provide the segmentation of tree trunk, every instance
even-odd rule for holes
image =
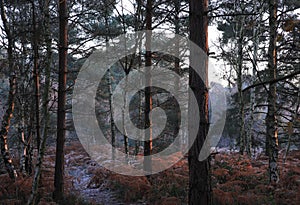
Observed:
[[[114,115],[113,111],[112,100],[112,85],[111,72],[112,71],[108,70],[109,90],[109,95],[110,95],[109,99],[110,115],[110,121],[111,137],[111,143],[113,147],[112,152],[112,159],[115,159],[115,125],[113,115]]]
[[[29,145],[25,137],[25,133],[24,129],[25,125],[24,120],[24,115],[22,110],[20,122],[18,131],[20,134],[21,150],[20,167],[20,172],[21,172],[23,176],[27,176],[28,172],[28,163],[28,147]]]
[[[8,53],[8,64],[10,73],[9,84],[9,92],[7,104],[8,105],[5,113],[3,117],[1,126],[0,135],[0,142],[1,152],[6,169],[8,171],[10,178],[14,179],[18,176],[16,171],[12,163],[12,160],[9,153],[8,143],[7,139],[8,133],[10,126],[10,122],[13,115],[14,107],[14,102],[16,91],[16,77],[14,72],[13,45],[13,41],[6,16],[3,0],[1,0],[0,3],[1,15],[2,21],[7,38],[8,42],[7,55]]]
[[[128,81],[128,76],[130,68],[128,69],[126,68],[125,77],[125,83],[124,96],[123,101],[122,116],[123,128],[122,126],[123,131],[122,129],[124,144],[125,160],[127,164],[128,162],[128,150],[129,152],[128,143],[128,135],[127,130],[125,126],[125,121],[126,105],[127,101],[126,100],[127,91]],[[127,67],[127,58],[126,60],[126,67]]]
[[[238,19],[237,30],[238,28],[237,44],[238,48],[237,53],[237,85],[238,89],[239,109],[239,128],[240,150],[240,154],[244,154],[245,149],[246,145],[245,132],[245,123],[244,102],[242,89],[243,79],[243,56],[244,30],[243,25],[244,27],[244,20],[245,20],[244,16],[239,16]],[[238,5],[239,9],[243,8],[244,5],[239,1]]]
[[[149,158],[144,158],[144,169],[145,171],[150,173],[152,170],[152,163],[151,159],[152,149],[152,123],[150,113],[152,109],[151,85],[151,71],[150,68],[152,64],[151,55],[151,33],[147,31],[146,36],[146,41],[145,43],[146,49],[145,66],[149,68],[146,68],[145,76],[146,74],[146,85],[150,85],[151,86],[146,87],[145,90],[145,127],[147,130],[145,133],[144,152],[144,156],[149,156]],[[150,31],[151,29],[152,31],[152,0],[147,0],[146,9],[146,30]]]
[[[268,151],[269,161],[269,165],[270,183],[278,183],[279,179],[278,166],[277,162],[278,156],[278,141],[276,115],[276,83],[270,83],[269,87],[268,96],[268,110],[266,118],[266,131],[267,137],[269,144]],[[269,39],[268,58],[268,62],[269,80],[273,80],[276,79],[277,61],[276,63],[277,57],[276,41],[277,37],[277,0],[269,0],[269,32],[270,36]]]
[[[21,158],[20,159],[20,171],[23,175],[24,176],[31,175],[32,173],[32,167],[31,160],[30,160],[32,156],[30,155],[31,145],[31,128],[30,121],[32,113],[34,113],[35,112],[31,110],[32,105],[31,101],[31,97],[26,103],[26,99],[25,99],[21,97],[19,101],[21,109],[19,109],[19,114],[20,118],[19,123],[19,132],[21,145],[20,154]],[[20,71],[21,75],[19,78],[19,82],[23,82],[18,85],[17,87],[18,93],[22,93],[26,92],[27,86],[24,82],[29,82],[31,78],[32,73],[28,72],[26,72],[26,67],[25,70],[23,65]],[[21,39],[22,50],[22,54],[20,55],[27,56],[28,54],[26,46],[27,44],[25,38]],[[26,127],[28,128],[26,132]]]
[[[56,156],[55,169],[54,186],[55,188],[53,196],[56,201],[62,200],[64,191],[64,153],[65,131],[65,113],[66,91],[66,85],[67,63],[67,56],[68,36],[67,31],[68,23],[67,4],[67,0],[59,0],[59,26],[60,30],[59,41],[59,78],[58,97],[58,101],[57,124],[57,135]]]
[[[42,136],[40,145],[39,150],[37,162],[35,169],[34,177],[32,185],[32,191],[27,203],[28,205],[32,205],[36,204],[36,198],[42,170],[42,166],[45,150],[46,140],[48,136],[48,126],[50,118],[50,116],[48,108],[49,94],[50,86],[50,74],[52,54],[51,44],[50,27],[49,1],[46,1],[44,6],[44,12],[45,18],[44,22],[45,26],[45,38],[47,49],[46,61],[45,70],[45,86],[43,96],[43,115],[45,120],[44,121],[43,136]]]
[[[113,116],[114,115],[113,108],[112,103],[113,105],[112,97],[113,93],[112,92],[112,78],[111,71],[112,70],[108,69],[108,77],[109,95],[109,101],[110,117],[110,121],[111,139],[111,144],[113,148],[112,151],[112,159],[115,159],[115,134],[116,136],[115,124]],[[108,21],[108,12],[106,7],[105,10],[105,26],[106,34],[105,38],[106,48],[107,50],[109,47],[109,41],[108,34],[110,33]]]
[[[137,0],[135,23],[135,32],[138,32],[142,27],[143,26],[141,22],[142,17],[142,4],[141,0]],[[142,100],[143,102],[142,96],[142,92],[139,92],[139,96],[138,113],[138,124],[142,125]],[[140,32],[137,37],[137,42],[136,40],[137,48],[138,52],[141,51],[142,45],[142,41],[139,39],[142,39]],[[141,143],[139,140],[135,140],[135,155],[138,155]],[[140,69],[142,65],[142,62],[141,55],[139,55],[137,56],[138,62],[138,69]],[[137,136],[139,136],[141,135],[140,130],[137,130]]]
[[[200,151],[207,135],[209,126],[208,111],[208,91],[207,86],[208,84],[207,79],[208,71],[207,62],[204,62],[204,68],[194,68],[197,69],[205,69],[206,80],[203,81],[193,69],[189,68],[189,85],[196,97],[199,106],[200,118],[200,123],[198,132],[195,141],[188,143],[193,143],[188,153],[189,173],[189,205],[200,205],[212,204],[211,174],[210,173],[210,158],[200,162],[198,159]],[[202,48],[207,55],[208,52],[208,28],[207,15],[206,13],[208,4],[208,0],[190,0],[190,19],[189,23],[190,33],[190,40],[197,44],[201,48]],[[190,57],[190,65],[194,61],[200,60]],[[191,118],[192,112],[191,107],[189,110],[189,115]]]
[[[180,11],[180,2],[179,0],[175,0],[174,2],[175,12],[174,22],[175,30],[175,34],[179,35],[180,31],[179,13]],[[178,76],[176,76],[174,82],[175,89],[174,89],[176,94],[179,94],[180,88],[180,80]],[[179,58],[175,58],[174,66],[176,74],[179,75],[180,75],[180,62]],[[175,55],[178,56],[180,55],[180,48],[179,41],[180,40],[176,39],[175,44]],[[178,146],[184,146],[184,138],[182,137],[180,143],[179,141],[180,145]],[[178,121],[181,117],[181,116],[180,112],[177,112],[177,116],[176,114]],[[179,124],[177,122],[176,125],[176,130],[180,130]]]
[[[35,5],[34,1],[32,1],[32,23],[33,31],[32,44],[34,56],[33,71],[34,80],[35,88],[35,107],[36,127],[36,136],[37,148],[39,152],[41,138],[40,129],[40,114],[39,110],[40,98],[40,93],[39,74],[39,64],[38,42],[38,38],[39,38],[36,26],[36,22]]]
[[[250,89],[250,116],[248,126],[247,134],[246,141],[247,139],[246,148],[247,153],[251,158],[252,140],[252,131],[254,119],[255,104],[256,106],[255,99],[256,97],[255,92],[255,88],[251,88],[253,89]],[[259,41],[258,35],[260,31],[261,18],[261,14],[259,16],[258,21],[254,22],[253,29],[253,55],[252,68],[253,66],[252,73],[252,81],[251,79],[252,84],[254,84],[256,79],[257,61],[257,53],[258,49]],[[257,8],[257,7],[260,2],[258,1],[254,1],[254,11],[255,13],[259,11],[260,14],[261,10]]]
[[[125,158],[126,163],[128,163],[129,150],[128,141],[127,131],[125,125],[124,118],[125,120],[125,116],[126,110],[125,112],[126,102],[126,97],[127,93],[126,88],[128,84],[127,80],[127,76],[129,73],[131,69],[131,65],[132,64],[128,65],[128,56],[125,56],[125,66],[123,67],[125,72],[125,86],[123,102],[122,115],[122,120],[123,124],[122,124],[123,142],[124,146]],[[124,8],[123,1],[121,1],[122,18],[123,28],[123,32],[125,35],[126,31],[126,22],[124,12]],[[125,41],[124,47],[125,45],[125,49],[127,49],[127,46]]]

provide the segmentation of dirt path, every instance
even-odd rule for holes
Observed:
[[[82,148],[78,147],[80,145],[76,145],[76,149],[72,150],[65,156],[66,164],[66,171],[71,178],[73,186],[74,192],[76,192],[86,201],[94,204],[107,205],[125,205],[121,202],[117,199],[116,193],[109,189],[105,186],[107,182],[105,181],[100,185],[95,185],[91,184],[92,179],[96,171],[100,166],[98,165],[89,158]]]

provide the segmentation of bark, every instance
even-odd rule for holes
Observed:
[[[180,7],[180,2],[179,0],[175,0],[174,2],[175,12],[174,22],[175,30],[175,34],[179,35],[180,31],[179,17]],[[174,64],[175,71],[179,76],[180,74],[180,61],[178,57],[177,59],[176,57]],[[175,84],[175,91],[178,95],[180,88],[180,80],[178,76],[176,76],[174,86]],[[175,53],[179,58],[180,53],[180,51],[179,40],[177,39],[175,43]],[[184,140],[182,136],[180,143],[180,146],[184,146]],[[177,112],[177,118],[179,121],[181,117],[180,112]],[[176,128],[174,129],[178,130],[180,129],[179,124],[180,123],[176,123]]]
[[[254,119],[255,103],[255,89],[251,89],[250,94],[250,116],[249,120],[247,133],[246,140],[246,151],[249,157],[251,157],[252,143],[252,131]],[[254,76],[251,77],[254,79]]]
[[[109,94],[109,99],[110,117],[110,121],[111,139],[111,144],[113,148],[112,151],[112,159],[115,159],[115,137],[116,133],[115,128],[115,124],[113,116],[114,115],[113,108],[112,103],[113,105],[112,98],[112,94],[113,96],[112,89],[112,80],[111,71],[112,70],[108,69],[108,76]],[[108,16],[109,18],[107,8],[105,8],[105,24],[106,34],[108,34],[109,34],[110,30],[109,31]],[[108,35],[106,35],[105,38],[106,45],[106,49],[108,49],[109,45],[109,40]]]
[[[28,205],[32,205],[36,204],[36,199],[37,195],[38,187],[40,183],[42,168],[43,161],[45,152],[46,141],[48,134],[48,126],[50,118],[50,116],[48,108],[49,97],[50,83],[50,71],[52,55],[51,42],[50,23],[49,2],[50,1],[46,1],[44,6],[44,12],[45,18],[44,22],[45,28],[45,39],[47,47],[46,61],[45,68],[45,84],[43,96],[43,107],[42,109],[44,118],[43,133],[41,140],[37,161],[35,169],[34,177],[32,185],[32,191],[27,203]]]
[[[135,23],[135,32],[139,31],[140,28],[141,30],[142,23],[141,25],[142,11],[142,4],[141,0],[137,0],[137,5]],[[141,124],[142,122],[142,92],[139,92],[139,98],[138,111],[139,113],[138,118],[138,123]],[[137,37],[137,42],[136,40],[137,48],[138,52],[141,51],[142,43],[141,39],[141,34],[139,33]],[[138,155],[140,146],[140,142],[139,140],[135,140],[135,155]],[[140,69],[142,65],[142,62],[141,55],[139,55],[137,56],[138,62],[138,69]],[[139,130],[137,132],[137,136],[140,136],[141,134]]]
[[[243,26],[244,22],[244,16],[239,16],[238,19],[238,38],[237,42],[238,46],[237,57],[238,55],[237,64],[237,85],[238,89],[239,105],[239,123],[240,128],[239,132],[240,142],[240,154],[244,154],[246,142],[245,135],[245,122],[244,103],[243,94],[242,90],[243,78],[243,54],[244,30]],[[241,2],[238,6],[242,8],[243,6]]]
[[[32,173],[33,169],[32,165],[33,165],[32,159],[33,155],[33,148],[32,143],[31,143],[33,138],[34,122],[34,103],[31,103],[31,104],[28,111],[30,113],[29,118],[29,120],[28,125],[29,123],[28,130],[27,135],[28,135],[26,143],[27,158],[25,159],[25,163],[27,167],[26,170],[28,170],[27,173],[30,174]],[[31,102],[33,102],[32,100]]]
[[[35,113],[30,110],[32,106],[31,99],[28,99],[27,103],[26,100],[21,98],[19,101],[19,106],[23,109],[19,109],[19,113],[20,119],[19,125],[20,143],[21,141],[20,154],[21,157],[20,162],[20,171],[23,175],[24,176],[29,175],[27,174],[31,175],[32,171],[31,157],[30,153],[31,143],[31,126],[30,121],[31,117],[31,113]],[[19,77],[19,82],[24,82],[29,81],[29,78],[32,78],[27,75],[25,70],[21,68],[19,72],[23,74]],[[25,38],[21,38],[22,52],[23,57],[28,55],[28,54],[26,46],[27,45],[26,40]],[[25,83],[21,83],[17,88],[18,92],[17,94],[26,92],[27,86]],[[28,128],[26,132],[26,127]]]
[[[112,159],[115,159],[115,148],[114,150],[115,146],[115,125],[113,115],[114,115],[113,111],[112,100],[112,84],[111,73],[109,69],[108,71],[109,88],[109,95],[110,95],[109,99],[110,115],[110,121],[111,137],[111,143],[113,148],[112,151]]]
[[[33,0],[32,3],[32,21],[33,31],[32,44],[34,56],[33,71],[34,80],[35,88],[35,107],[36,127],[36,136],[37,148],[39,152],[41,138],[40,129],[40,113],[39,109],[40,99],[40,93],[39,74],[39,62],[38,43],[38,38],[39,40],[38,32],[36,26],[36,22],[35,5]]]
[[[152,163],[151,159],[152,149],[152,123],[150,113],[152,109],[151,85],[151,75],[150,66],[152,65],[151,54],[151,33],[147,31],[146,36],[146,41],[145,43],[146,49],[145,66],[149,68],[147,68],[145,74],[146,80],[146,84],[151,86],[146,87],[145,90],[145,128],[148,128],[145,134],[144,151],[144,156],[149,156],[149,158],[148,159],[144,158],[144,170],[148,172],[152,172]],[[146,9],[146,28],[148,31],[152,30],[152,0],[147,0]]]
[[[58,97],[58,101],[57,124],[57,135],[56,156],[55,169],[54,186],[55,188],[53,196],[56,201],[59,201],[63,199],[64,189],[64,153],[65,131],[65,118],[66,88],[67,61],[67,56],[68,36],[67,31],[68,23],[67,4],[67,0],[59,0],[59,32],[60,30],[59,37],[59,78]]]
[[[28,171],[27,167],[28,159],[28,147],[27,140],[25,139],[24,122],[24,115],[22,114],[21,120],[18,131],[20,134],[20,139],[21,145],[20,147],[22,151],[21,153],[20,166],[20,172],[21,172],[23,176],[27,176]]]
[[[127,135],[128,137],[127,131],[125,125],[125,121],[126,105],[127,101],[126,100],[127,90],[128,80],[128,76],[129,72],[125,72],[126,76],[125,75],[125,86],[123,102],[122,115],[123,128],[122,132],[124,136],[123,135],[124,145],[125,159],[128,164],[128,149],[129,151],[128,144],[128,139]],[[126,61],[126,67],[127,65],[127,59]],[[129,70],[127,69],[126,69],[127,71]]]
[[[204,62],[203,67],[194,69],[204,69],[206,79],[203,81],[193,69],[189,68],[189,85],[196,97],[199,106],[200,118],[200,123],[198,132],[195,141],[188,143],[193,143],[188,153],[189,173],[189,205],[199,205],[212,204],[212,190],[211,185],[210,162],[210,158],[200,162],[198,159],[200,151],[207,135],[209,126],[208,111],[208,91],[207,86],[208,84],[207,79],[208,71],[207,62]],[[189,22],[190,34],[190,40],[197,44],[198,46],[204,50],[207,55],[208,52],[208,25],[206,11],[207,11],[208,1],[206,0],[201,1],[197,0],[190,0],[190,18]],[[190,108],[189,108],[189,116],[195,115]],[[190,58],[190,63],[199,59]]]
[[[8,43],[7,53],[8,55],[8,64],[10,73],[9,82],[9,92],[6,111],[3,117],[0,132],[0,144],[1,152],[6,169],[8,171],[10,178],[14,179],[18,176],[16,171],[13,165],[12,160],[9,153],[8,140],[9,139],[7,139],[10,126],[11,119],[13,115],[14,107],[14,103],[16,91],[16,77],[14,72],[13,45],[13,40],[11,32],[9,28],[4,7],[4,3],[3,0],[0,1],[1,16],[4,29],[7,37]]]
[[[251,88],[253,89],[250,89],[250,117],[248,126],[247,137],[246,150],[248,155],[251,157],[252,141],[252,131],[254,119],[254,113],[256,104],[255,101],[256,96],[255,93],[255,88]],[[252,74],[252,83],[254,83],[256,79],[257,61],[257,53],[259,42],[258,34],[260,31],[261,15],[259,15],[258,22],[254,22],[253,29],[253,58],[252,65],[253,69]],[[260,11],[261,10],[257,8],[257,3],[258,5],[259,1],[254,1],[254,12]]]
[[[123,136],[125,157],[125,161],[128,163],[128,154],[129,149],[128,145],[128,140],[127,131],[124,122],[126,110],[125,111],[126,99],[126,94],[127,96],[126,88],[128,84],[127,76],[129,73],[132,67],[131,62],[129,66],[128,63],[130,62],[128,56],[125,56],[125,66],[123,67],[125,72],[125,86],[123,103],[122,114],[122,119],[123,125],[122,129]],[[123,1],[121,1],[122,16],[123,30],[124,35],[126,32],[126,22],[124,12],[124,8]],[[125,41],[124,47],[125,45],[125,49],[127,49],[126,46],[127,46]]]
[[[277,132],[276,111],[276,84],[272,83],[269,86],[268,97],[267,102],[268,100],[268,110],[266,118],[266,135],[268,143],[269,169],[270,183],[278,183],[279,179],[278,164],[277,165],[278,153],[278,136]],[[269,37],[268,60],[268,67],[270,81],[276,79],[277,61],[276,63],[277,57],[276,43],[277,31],[277,0],[269,0],[269,31],[270,37]]]
[[[20,171],[22,172],[23,176],[31,175],[32,173],[32,154],[31,143],[32,135],[29,131],[28,133],[28,137],[27,138],[25,132],[24,128],[24,124],[20,129],[19,133],[21,134],[21,138],[20,140],[22,144],[21,149],[22,150],[20,162]]]
[[[141,124],[142,122],[142,92],[139,92],[139,96],[138,111],[138,124]],[[135,155],[138,155],[140,146],[140,142],[139,140],[135,140]],[[139,130],[137,132],[137,136],[140,136],[141,134]]]

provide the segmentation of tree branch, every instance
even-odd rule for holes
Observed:
[[[273,84],[278,82],[281,81],[291,78],[300,74],[300,70],[295,72],[294,72],[288,75],[275,79],[263,82],[257,83],[258,84],[254,84],[250,86],[249,86],[242,90],[242,92],[244,92],[252,88],[267,84]]]
[[[254,15],[258,15],[258,13],[230,13],[228,14],[223,14],[217,15],[207,16],[210,18],[225,17],[232,16],[230,17],[241,16],[247,16]]]

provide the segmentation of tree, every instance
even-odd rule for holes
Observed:
[[[0,140],[1,152],[5,166],[9,174],[10,178],[14,179],[18,176],[16,171],[12,163],[12,160],[9,153],[7,137],[10,126],[10,122],[13,115],[14,109],[16,89],[16,79],[13,55],[13,39],[12,35],[6,16],[6,14],[3,0],[0,1],[1,16],[4,28],[7,38],[8,44],[7,49],[8,61],[8,65],[10,74],[9,81],[9,93],[8,97],[7,108],[2,121],[0,133]]]
[[[277,161],[278,157],[278,134],[276,118],[276,83],[270,83],[268,93],[268,100],[267,98],[268,106],[268,110],[266,118],[266,128],[267,140],[269,147],[268,146],[269,165],[270,183],[276,183],[279,181],[279,177]],[[269,0],[268,4],[269,12],[269,37],[268,60],[268,65],[269,79],[272,80],[276,79],[277,71],[277,51],[276,47],[277,37],[277,9],[278,5],[277,0]]]
[[[58,97],[58,101],[57,124],[57,136],[56,153],[55,170],[54,185],[55,189],[53,194],[53,198],[57,201],[63,200],[64,186],[64,153],[65,131],[65,124],[66,126],[65,118],[66,110],[65,112],[66,94],[66,85],[67,63],[67,58],[68,36],[67,31],[68,23],[67,4],[67,0],[58,0],[59,12],[59,78]]]
[[[147,32],[146,35],[146,40],[145,45],[146,47],[145,66],[148,67],[145,73],[146,80],[146,84],[150,85],[151,86],[146,87],[145,90],[145,128],[148,128],[145,134],[144,151],[144,156],[148,156],[151,157],[152,149],[152,123],[150,113],[152,109],[151,85],[151,76],[150,67],[152,65],[151,54],[151,32]],[[146,9],[146,29],[148,30],[152,30],[152,0],[147,0]],[[150,173],[152,169],[152,165],[151,158],[147,160],[148,159],[144,158],[144,170]]]
[[[33,66],[33,70],[35,89],[35,107],[36,127],[36,138],[38,151],[40,148],[41,139],[40,128],[40,102],[40,85],[39,66],[39,56],[38,43],[39,35],[37,30],[36,19],[35,4],[33,0],[32,3],[32,25],[33,29],[32,44],[34,60]]]
[[[238,29],[237,42],[238,47],[237,54],[237,69],[236,67],[237,79],[238,94],[239,104],[239,123],[240,131],[239,129],[240,149],[240,154],[244,154],[246,142],[245,133],[245,123],[244,104],[244,99],[242,91],[243,77],[243,61],[244,31],[245,33],[243,23],[244,25],[245,17],[244,15],[242,16],[238,16],[237,31]],[[237,5],[234,5],[240,8],[241,8],[242,13],[244,10],[244,6],[242,1],[238,1]]]
[[[212,204],[212,191],[211,186],[210,163],[210,158],[206,159],[200,162],[198,159],[200,151],[205,139],[208,132],[209,125],[208,112],[208,99],[207,78],[203,81],[194,70],[190,68],[189,71],[189,85],[193,92],[197,100],[199,106],[200,118],[199,130],[198,131],[197,136],[190,149],[188,154],[189,172],[189,205],[200,204]],[[197,44],[207,55],[208,52],[208,30],[207,11],[208,1],[206,0],[198,1],[200,0],[190,0],[190,20],[189,24],[190,32],[190,40]],[[208,75],[207,70],[207,62],[205,62],[205,66],[201,68],[193,68],[196,69],[205,69],[205,78]],[[199,59],[190,58],[190,63]],[[193,114],[189,108],[189,115]]]
[[[38,188],[40,181],[42,169],[43,160],[45,151],[46,141],[46,140],[48,136],[48,128],[49,120],[50,116],[48,108],[49,95],[50,85],[50,69],[52,56],[51,41],[50,28],[50,24],[49,1],[46,1],[42,8],[43,8],[44,20],[45,31],[46,53],[45,76],[46,80],[44,89],[43,98],[43,107],[42,107],[44,119],[43,135],[40,142],[38,149],[39,150],[34,174],[34,178],[32,184],[32,191],[27,203],[28,205],[32,205],[36,204],[36,199]]]
[[[249,122],[247,128],[247,132],[246,141],[247,141],[246,145],[247,151],[246,149],[247,153],[251,158],[252,137],[253,132],[252,131],[254,121],[255,101],[255,88],[251,89],[250,90],[250,98],[249,113],[250,111],[249,118]],[[252,76],[251,83],[255,82],[256,78],[257,62],[257,57],[259,42],[259,37],[258,35],[260,31],[260,29],[261,23],[257,23],[261,21],[261,13],[258,18],[258,20],[253,22],[253,49],[252,72]],[[257,11],[261,11],[261,8],[258,9],[259,3],[259,1],[254,1],[254,12],[257,13]]]
[[[238,1],[227,0],[217,4],[218,12],[216,20],[219,30],[223,31],[222,37],[219,42],[222,53],[222,59],[229,63],[230,67],[230,71],[224,71],[230,73],[228,80],[232,85],[236,84],[241,85],[239,76],[232,75],[231,71],[238,67],[236,59],[240,55],[236,51],[240,44],[235,40],[239,29],[235,29],[239,19],[245,15],[244,23],[242,24],[244,32],[244,41],[242,42],[243,62],[243,76],[242,85],[247,87],[242,89],[243,96],[239,88],[238,95],[243,97],[244,105],[244,124],[247,125],[245,143],[240,142],[240,146],[245,144],[247,153],[251,155],[251,145],[253,140],[254,146],[262,142],[266,142],[266,155],[269,155],[269,140],[265,131],[265,122],[268,109],[268,84],[276,84],[276,109],[279,144],[286,143],[287,139],[284,130],[296,106],[298,89],[296,83],[299,71],[295,58],[299,52],[297,48],[299,35],[295,35],[298,31],[298,15],[294,12],[299,6],[291,2],[282,2],[278,4],[278,10],[277,27],[278,27],[276,40],[277,56],[277,70],[276,79],[269,79],[269,70],[267,66],[268,58],[269,25],[266,22],[270,19],[265,19],[268,15],[268,1],[262,2],[243,0],[244,10],[237,12],[234,5]],[[241,123],[242,119],[236,120],[240,114],[227,115],[234,120],[235,124]],[[237,97],[235,101],[240,101],[241,97]],[[235,94],[235,89],[233,89],[233,98]],[[241,110],[239,104],[236,109]],[[249,68],[254,70],[249,73]],[[256,129],[251,129],[251,127],[256,127]],[[230,128],[226,125],[225,129]],[[262,128],[258,130],[258,126]],[[234,130],[237,133],[236,127]],[[258,117],[259,119],[253,120]]]

